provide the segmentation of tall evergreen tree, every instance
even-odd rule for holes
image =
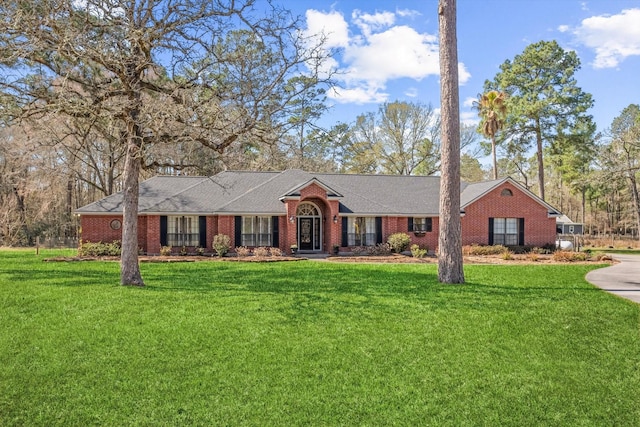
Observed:
[[[522,54],[516,56],[513,61],[507,60],[500,67],[500,71],[492,81],[486,81],[484,87],[486,92],[493,90],[505,92],[509,98],[509,110],[502,135],[510,143],[528,145],[535,143],[538,167],[538,190],[541,198],[545,199],[544,152],[545,145],[554,145],[559,134],[569,134],[587,116],[586,112],[593,106],[592,96],[577,86],[575,74],[581,65],[576,52],[563,50],[556,41],[541,41],[527,46]]]

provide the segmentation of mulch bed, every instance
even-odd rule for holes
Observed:
[[[296,257],[287,256],[273,257],[262,257],[252,256],[239,258],[234,256],[221,258],[209,256],[139,256],[139,262],[146,263],[204,262],[208,261],[225,262],[277,262],[300,261],[309,259],[302,256]],[[555,261],[551,255],[537,255],[535,259],[528,255],[512,255],[511,259],[505,259],[500,255],[485,255],[483,256],[464,256],[464,264],[471,264],[512,265],[525,264],[569,264],[569,262]],[[421,259],[398,254],[394,254],[386,256],[330,256],[319,260],[327,262],[358,263],[386,263],[419,264],[437,263],[437,256],[428,256]],[[57,257],[44,259],[45,262],[69,262],[92,261],[120,261],[120,257]],[[614,263],[610,258],[602,260],[591,260],[570,262],[570,264],[591,264]]]

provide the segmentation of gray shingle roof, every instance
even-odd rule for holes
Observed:
[[[340,212],[344,214],[410,216],[437,216],[439,211],[439,198],[440,178],[433,176],[405,176],[311,173],[298,170],[288,170],[281,172],[226,171],[211,177],[186,177],[158,176],[140,183],[139,213],[146,214],[253,214],[275,215],[286,213],[282,197],[300,195],[298,190],[315,181],[340,201]],[[122,192],[80,208],[76,212],[80,214],[116,214],[122,212]],[[465,206],[510,178],[470,184],[463,183],[461,187],[461,207]]]

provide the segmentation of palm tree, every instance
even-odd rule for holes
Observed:
[[[477,101],[473,102],[481,119],[480,128],[481,132],[486,136],[491,138],[493,169],[493,179],[498,179],[495,137],[498,131],[502,129],[507,112],[506,101],[506,93],[493,90],[484,94],[480,94]]]

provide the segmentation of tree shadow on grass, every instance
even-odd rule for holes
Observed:
[[[495,275],[501,275],[495,281],[488,278],[491,274],[485,274],[482,281],[473,280],[474,274],[468,275],[471,279],[467,283],[458,285],[446,285],[438,282],[437,269],[435,265],[345,265],[310,263],[243,264],[233,263],[195,263],[142,265],[143,276],[147,284],[143,292],[182,292],[199,293],[219,297],[262,294],[303,297],[311,302],[339,298],[360,304],[383,298],[401,299],[449,308],[454,298],[460,304],[471,306],[488,304],[500,307],[538,300],[554,300],[575,297],[576,292],[594,293],[600,290],[579,279],[570,285],[562,285],[552,278],[535,281],[514,277],[513,284],[499,284],[520,270],[494,269]],[[74,287],[104,285],[117,286],[119,282],[119,265],[115,263],[101,263],[81,264],[75,263],[34,264],[34,268],[23,268],[13,263],[9,268],[0,268],[0,273],[13,282],[49,286],[69,286]]]
[[[52,286],[67,286],[71,287],[105,285],[115,285],[119,283],[119,267],[117,263],[83,263],[80,269],[78,263],[34,263],[22,265],[14,264],[8,267],[0,265],[0,277],[5,276],[5,281],[19,285],[22,284]]]
[[[285,268],[266,266],[259,268],[220,268],[205,270],[210,274],[198,275],[189,269],[181,271],[175,270],[162,271],[162,284],[156,283],[147,273],[149,292],[186,291],[211,295],[253,298],[257,295],[280,296],[301,307],[330,302],[351,306],[382,305],[412,303],[427,306],[431,309],[443,308],[449,310],[453,308],[503,309],[512,310],[516,307],[575,298],[577,293],[595,294],[598,290],[577,277],[575,285],[562,285],[552,280],[538,280],[532,285],[528,285],[526,278],[517,278],[515,285],[499,284],[505,280],[479,282],[472,278],[467,283],[458,285],[440,284],[438,280],[436,267],[427,265],[405,267],[391,266],[334,266],[299,264]]]

